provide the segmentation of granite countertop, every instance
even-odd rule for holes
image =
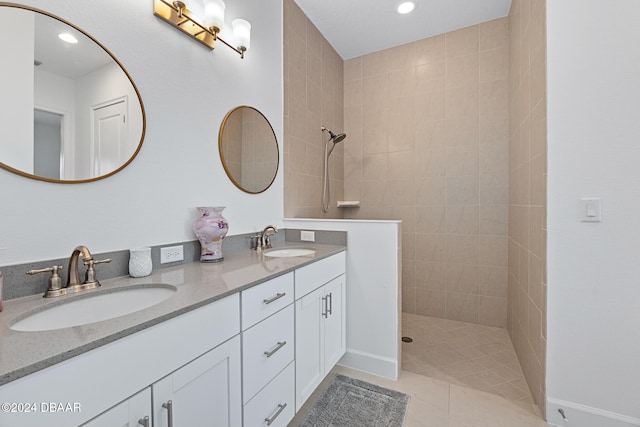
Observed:
[[[273,247],[311,247],[317,250],[314,255],[283,258],[266,257],[252,249],[226,255],[222,263],[201,263],[197,262],[156,270],[149,276],[142,278],[123,277],[101,280],[102,286],[98,289],[55,298],[45,299],[40,294],[6,301],[0,319],[0,386],[7,383],[124,337],[291,271],[302,266],[346,250],[344,246],[318,244],[287,243]],[[177,290],[173,296],[148,308],[112,319],[85,325],[47,331],[29,332],[14,331],[9,327],[27,312],[34,311],[72,299],[82,298],[94,293],[150,284],[165,284],[174,286]]]

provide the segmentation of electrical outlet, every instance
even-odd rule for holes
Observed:
[[[178,245],[180,246],[162,247],[160,250],[160,263],[162,264],[176,262],[184,260],[183,245]]]
[[[301,241],[305,241],[314,242],[315,240],[315,232],[313,231],[307,231],[301,230],[300,233],[300,239]]]

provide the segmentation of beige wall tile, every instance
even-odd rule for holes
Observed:
[[[509,43],[509,18],[501,18],[479,24],[479,50],[482,51],[503,47],[507,47]]]
[[[446,176],[446,148],[438,148],[430,149],[429,145],[416,141],[415,162],[415,175],[417,179],[431,177]]]
[[[446,56],[445,53],[445,34],[436,36],[415,41],[415,62],[416,66],[437,61],[444,61]]]
[[[416,180],[416,198],[415,200],[417,205],[434,205],[445,206],[446,202],[446,178],[442,176],[434,176],[436,177],[421,178]]]
[[[479,176],[461,176],[447,177],[447,203],[457,205],[479,205]]]
[[[454,292],[477,295],[478,293],[478,266],[474,265],[462,264],[450,262],[446,264],[446,290],[449,292]]]
[[[446,307],[447,293],[443,291],[428,289],[416,289],[416,314],[444,318],[446,314]]]
[[[446,58],[446,90],[450,90],[462,88],[466,86],[477,85],[478,83],[479,65],[479,56],[477,52],[471,54]]]
[[[477,235],[479,231],[479,206],[464,206],[448,205],[446,209],[446,232],[450,234]]]
[[[456,263],[474,265],[478,265],[479,257],[478,258],[479,240],[478,236],[470,235],[447,235],[446,241],[447,261],[450,263]]]
[[[446,311],[445,318],[452,320],[457,320],[466,322],[477,323],[478,321],[478,313],[479,297],[476,295],[453,292],[447,292],[446,297]]]
[[[479,30],[477,25],[467,27],[447,33],[445,35],[446,55],[447,59],[463,55],[467,55],[477,53],[479,49]]]
[[[363,77],[373,76],[388,73],[389,69],[387,55],[387,51],[383,50],[383,51],[376,52],[365,55],[362,57],[362,61]]]
[[[479,227],[478,232],[482,235],[497,235],[506,236],[508,232],[508,205],[481,205],[479,208]]]
[[[447,239],[445,234],[430,234],[416,233],[416,244],[415,259],[419,260],[422,262],[445,262],[447,259]]]
[[[411,264],[415,266],[415,285],[419,288],[437,290],[447,290],[447,270],[447,264],[443,262],[415,262]]]
[[[484,325],[499,327],[506,327],[507,309],[507,305],[508,303],[506,298],[497,298],[493,297],[479,296],[479,306],[478,310],[479,322]]]
[[[494,297],[506,299],[508,296],[508,268],[503,267],[478,266],[478,293],[482,296]]]
[[[507,81],[508,77],[508,47],[505,46],[480,52],[479,57],[479,79],[480,83],[501,80]]]
[[[446,176],[459,176],[472,175],[477,176],[479,172],[479,145],[475,144],[469,145],[448,146],[446,150]]]

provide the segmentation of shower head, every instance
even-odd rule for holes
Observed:
[[[330,130],[323,126],[322,125],[321,130],[324,131],[328,132],[330,137],[331,141],[335,144],[342,142],[346,137],[346,133],[335,134]]]

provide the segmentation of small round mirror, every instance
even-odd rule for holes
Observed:
[[[20,5],[0,3],[0,48],[7,60],[0,69],[0,78],[5,83],[0,93],[0,167],[29,178],[58,183],[76,183],[94,181],[115,174],[129,164],[139,151],[145,132],[145,118],[143,105],[138,91],[129,75],[115,57],[96,40],[74,25],[46,12]]]
[[[269,188],[275,179],[279,162],[279,151],[276,136],[269,122],[263,114],[255,108],[247,106],[241,106],[233,109],[225,117],[220,128],[219,137],[219,150],[224,169],[231,181],[240,189],[245,192],[255,194],[263,192]]]

